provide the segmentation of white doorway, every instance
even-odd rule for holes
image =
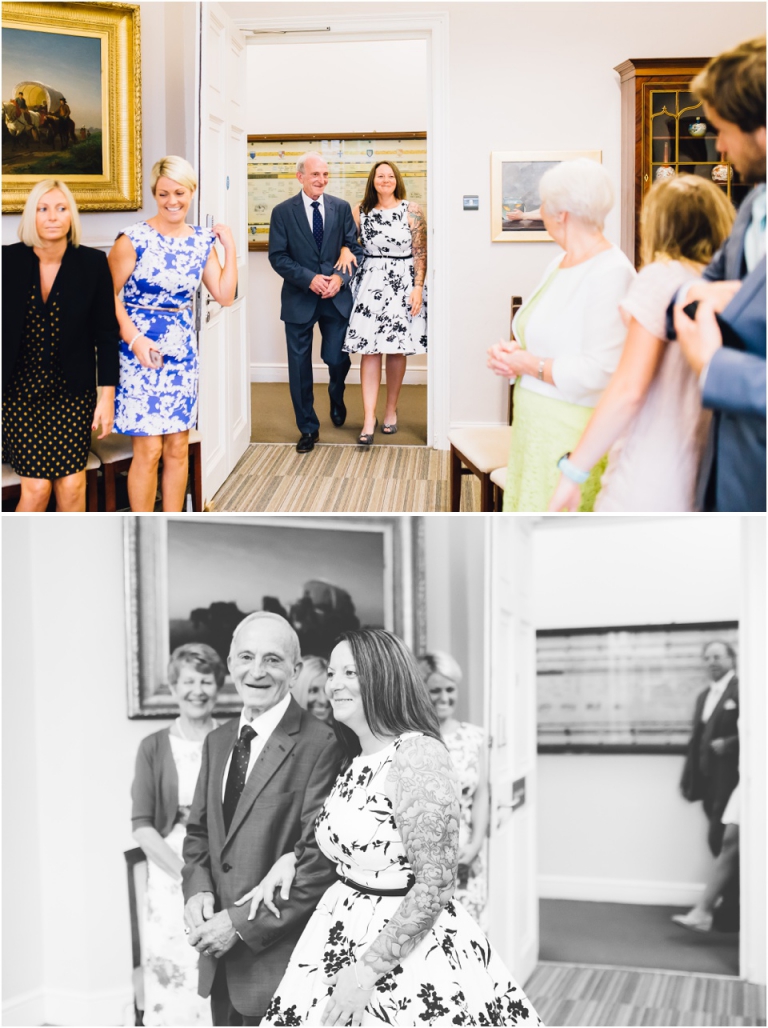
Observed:
[[[447,260],[448,245],[447,202],[447,14],[336,15],[260,17],[255,5],[235,3],[225,5],[252,48],[280,47],[287,56],[297,53],[295,48],[346,44],[354,49],[394,42],[421,49],[426,66],[426,119],[428,182],[427,186],[429,239],[428,268],[430,355],[422,372],[427,382],[427,445],[446,449],[449,421],[449,367],[442,341],[447,338]],[[249,321],[259,320],[258,333],[268,342],[263,360],[269,366],[251,370],[251,375],[268,376],[280,343],[284,359],[285,347],[275,296],[279,296],[280,281],[268,265],[265,253],[250,256],[262,259],[252,264],[261,273],[253,275],[249,299],[252,310]],[[321,131],[339,131],[333,111],[344,105],[345,91],[371,89],[363,61],[348,69],[330,68],[321,83],[309,83],[307,97],[318,95],[333,97],[326,105],[326,123]],[[279,111],[281,97],[279,79],[262,102]],[[262,323],[259,311],[272,311],[269,327]],[[376,132],[379,126],[368,124],[367,131]],[[419,368],[414,364],[414,374],[419,377]],[[260,103],[258,95],[250,102]]]

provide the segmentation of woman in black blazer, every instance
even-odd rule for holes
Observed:
[[[53,488],[58,511],[85,511],[86,467],[92,430],[100,429],[100,439],[111,433],[114,416],[114,397],[118,376],[118,329],[112,281],[106,257],[101,251],[79,245],[81,230],[76,204],[65,182],[47,178],[36,185],[28,197],[19,227],[20,243],[3,247],[2,276],[3,318],[3,458],[21,478],[21,496],[17,511],[45,511]],[[97,401],[97,366],[101,396]]]

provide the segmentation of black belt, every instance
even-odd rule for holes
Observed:
[[[413,255],[398,256],[383,254],[376,255],[366,254],[364,259],[377,259],[400,260],[404,260],[411,259]]]
[[[337,870],[337,878],[343,883],[353,889],[363,894],[379,896],[406,896],[410,890],[410,886],[399,889],[385,890],[387,889],[378,889],[359,884],[338,873]]]

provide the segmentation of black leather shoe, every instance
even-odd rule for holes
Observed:
[[[347,411],[343,401],[337,404],[331,401],[330,410],[330,417],[335,427],[340,427],[344,425],[347,415]]]
[[[299,453],[307,453],[313,450],[315,444],[319,438],[319,430],[312,433],[302,433],[301,437],[296,445],[296,451]]]

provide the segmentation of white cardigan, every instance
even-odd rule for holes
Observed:
[[[553,358],[552,371],[554,386],[529,375],[523,375],[520,385],[543,395],[587,407],[595,407],[619,362],[626,334],[626,328],[620,315],[619,304],[626,295],[636,275],[633,265],[618,247],[613,247],[573,267],[559,270],[532,312],[524,330],[524,342],[527,350],[538,357]],[[547,268],[536,292],[562,261],[564,254],[560,254]],[[516,325],[526,305],[522,306],[512,324],[517,338]]]

